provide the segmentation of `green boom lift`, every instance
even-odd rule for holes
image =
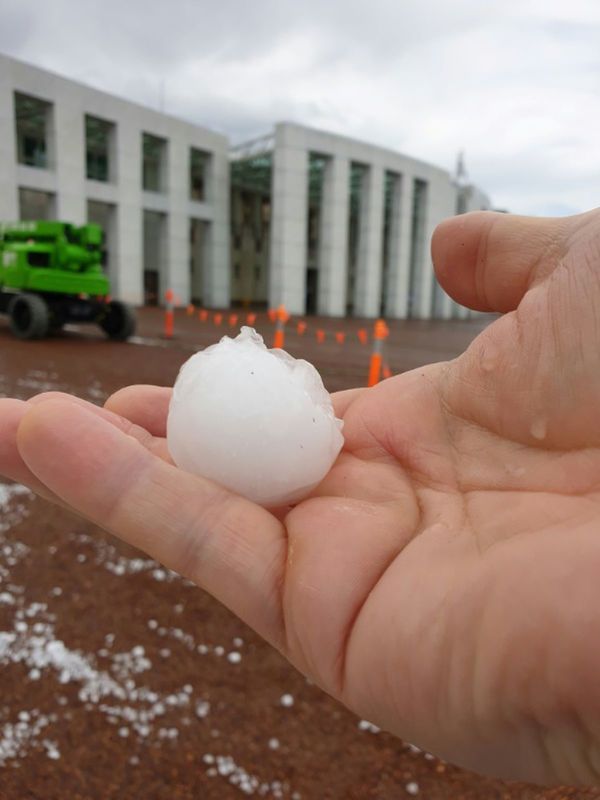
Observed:
[[[91,224],[78,227],[68,223],[55,221],[34,221],[0,224],[0,313],[8,314],[12,333],[20,339],[42,338],[48,334],[59,330],[67,322],[89,322],[98,324],[110,339],[123,341],[133,334],[135,327],[135,318],[131,309],[122,302],[110,299],[110,283],[102,270],[101,261],[103,232],[100,226]]]

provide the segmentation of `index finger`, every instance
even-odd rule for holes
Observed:
[[[105,408],[127,419],[146,430],[154,436],[159,437],[166,437],[166,423],[172,390],[170,387],[164,387],[148,385],[132,385],[118,391],[108,398],[105,404]],[[366,389],[356,388],[335,393],[331,396],[336,416],[342,418],[348,407]]]
[[[170,399],[172,394],[172,388],[150,385],[131,385],[117,391],[106,400],[105,408],[127,419],[145,429],[154,436],[161,437],[166,437],[166,423]]]
[[[86,408],[60,400],[50,400],[28,410],[19,426],[17,437],[19,451],[25,463],[40,481],[77,512],[130,544],[143,550],[168,567],[187,576],[214,596],[276,646],[283,647],[284,631],[280,588],[287,556],[287,538],[283,526],[267,511],[207,480],[181,471],[152,454],[138,441]]]

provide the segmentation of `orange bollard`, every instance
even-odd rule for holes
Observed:
[[[238,315],[234,313],[229,316],[229,321],[228,319],[229,325],[234,328],[237,324],[238,320]]]
[[[276,327],[273,347],[281,350],[284,346],[285,340],[285,324],[289,319],[289,315],[284,305],[280,305],[276,311],[277,316],[276,323]]]
[[[270,322],[275,323],[277,320],[277,310],[272,308],[269,308],[267,314],[268,312],[268,317],[270,321]]]
[[[192,316],[194,314],[195,310],[195,308],[193,304],[191,303],[187,305],[186,312],[188,316]]]
[[[368,333],[366,329],[362,328],[357,331],[357,335],[361,344],[366,345],[368,341]]]
[[[200,309],[198,313],[198,317],[201,322],[206,322],[208,318],[208,311],[205,309]]]
[[[170,289],[165,292],[165,299],[166,303],[165,307],[164,330],[164,334],[166,338],[172,338],[174,330],[174,295],[173,290]]]
[[[215,313],[213,319],[215,325],[220,326],[222,321],[223,317],[222,313]]]
[[[297,324],[297,332],[299,335],[303,335],[305,333],[307,326],[306,322],[300,320]]]
[[[254,313],[248,313],[246,316],[246,321],[249,326],[254,326],[254,325],[256,321],[256,314]]]
[[[383,344],[389,333],[389,330],[384,320],[379,319],[375,322],[373,334],[373,347],[370,362],[368,380],[368,387],[373,387],[379,382],[383,359]]]
[[[345,339],[346,335],[345,332],[339,331],[335,333],[335,335],[336,341],[340,344],[344,344]]]
[[[322,344],[325,340],[325,331],[322,329],[317,329],[316,331],[316,335],[317,343]]]

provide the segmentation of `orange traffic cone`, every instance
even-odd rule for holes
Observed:
[[[384,320],[380,319],[374,324],[373,339],[373,347],[370,362],[368,380],[368,387],[374,386],[379,383],[383,359],[383,344],[389,333],[389,330]]]
[[[282,349],[284,347],[285,339],[285,325],[289,318],[289,315],[284,305],[280,305],[277,310],[276,327],[274,339],[274,348]]]
[[[174,330],[174,294],[172,289],[168,289],[165,293],[165,299],[166,303],[165,307],[164,330],[164,334],[166,338],[172,338]]]

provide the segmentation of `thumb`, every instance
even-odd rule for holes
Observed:
[[[510,215],[498,212],[474,212],[446,219],[434,231],[431,248],[437,278],[447,293],[458,302],[470,308],[481,311],[506,312],[515,309],[530,286],[553,271],[563,256],[580,217],[552,218],[541,218]]]

